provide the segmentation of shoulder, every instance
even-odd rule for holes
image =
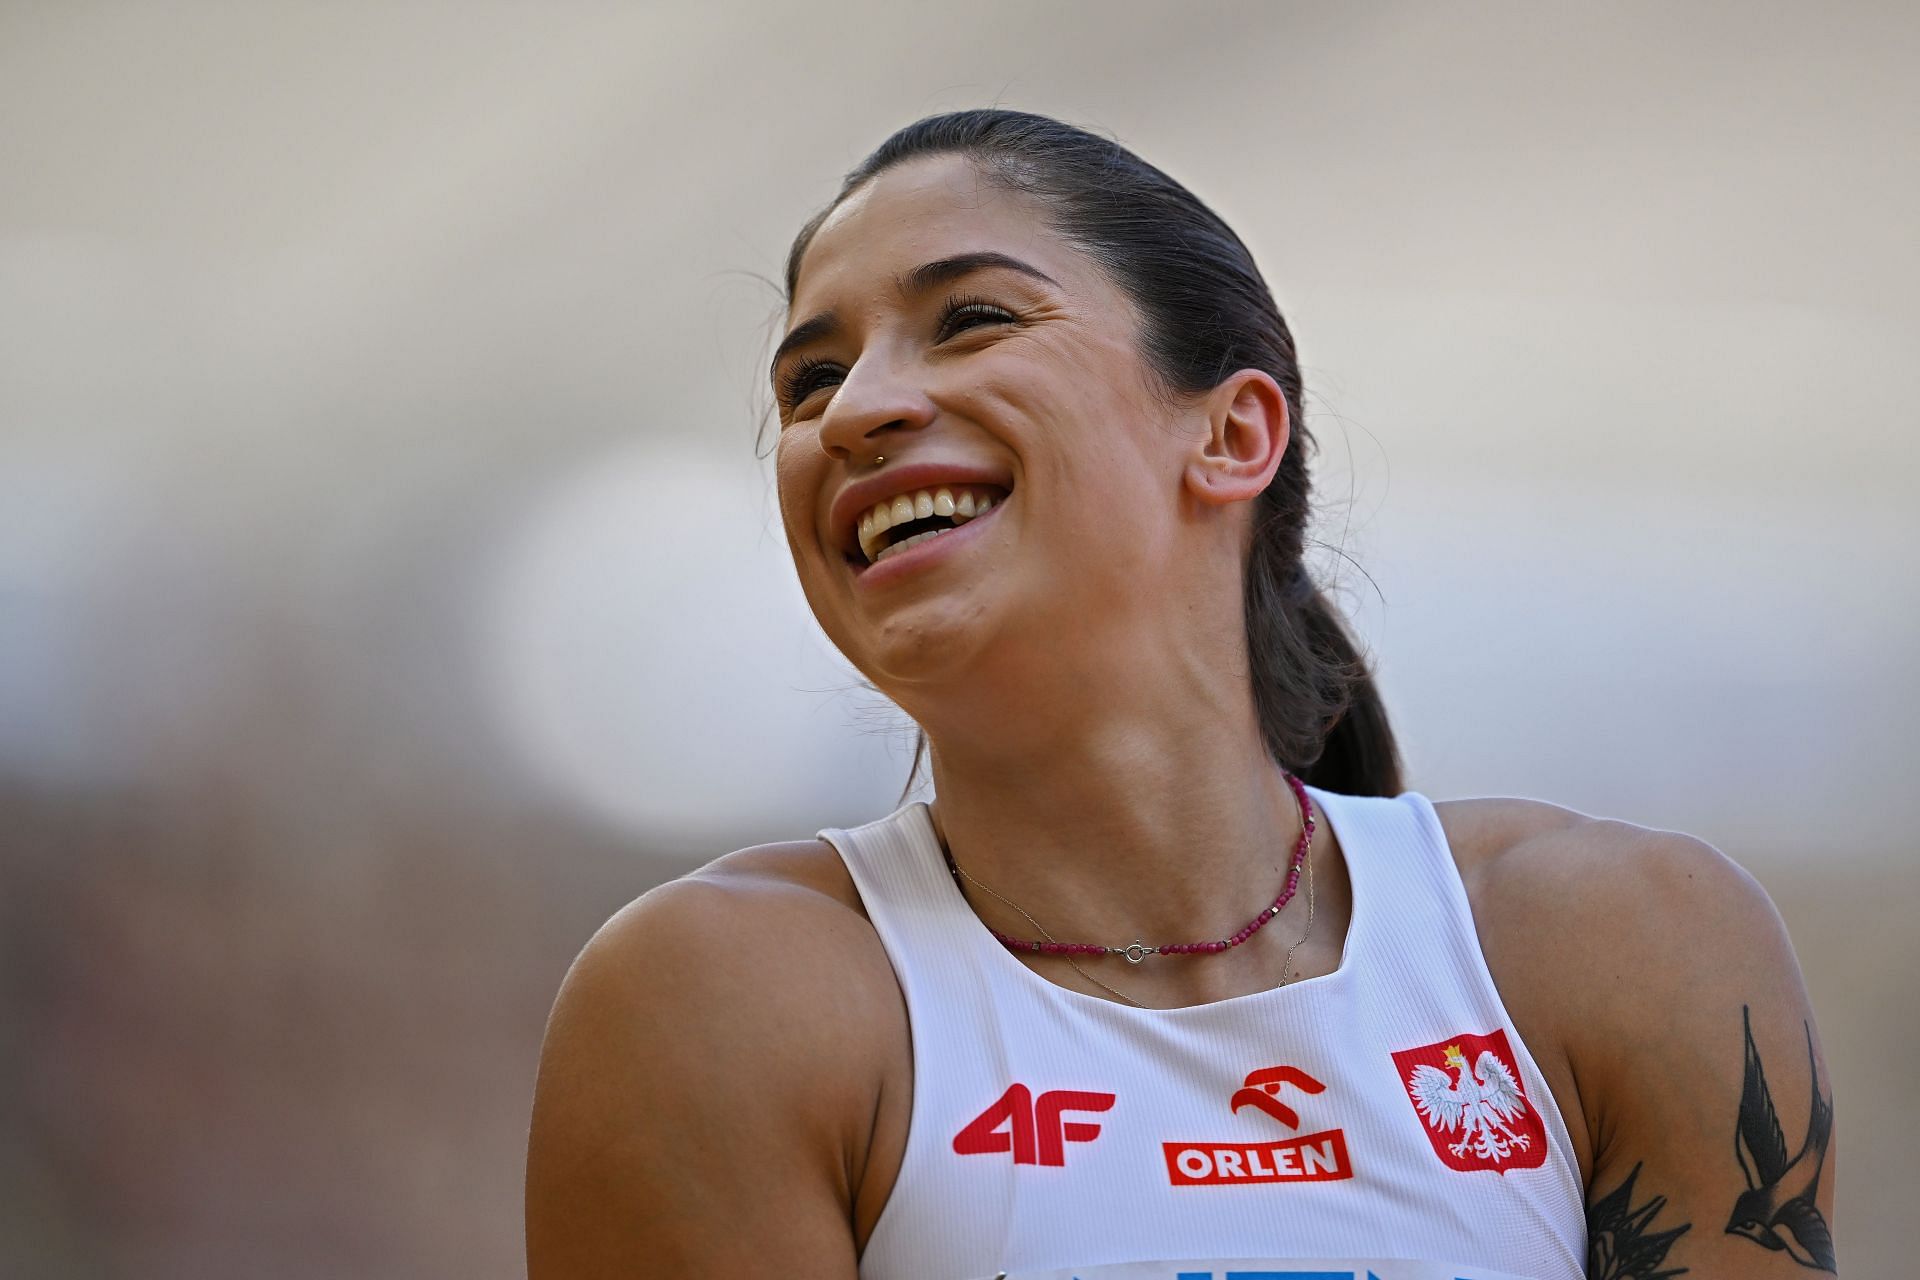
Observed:
[[[567,976],[562,995],[582,984],[628,986],[669,973],[698,987],[775,976],[776,982],[805,981],[812,965],[782,966],[777,976],[756,971],[769,954],[791,946],[803,956],[822,950],[858,949],[873,936],[858,898],[832,850],[820,840],[759,845],[731,853],[645,893],[616,912],[588,941]]]
[[[822,841],[800,841],[743,848],[645,894],[615,913],[586,944],[562,985],[553,1016],[588,1019],[646,1012],[648,1033],[660,1031],[662,1018],[679,1020],[678,1034],[716,1048],[778,1043],[788,1056],[811,1049],[828,1054],[896,992],[884,951],[836,854]]]
[[[749,1247],[809,1244],[805,1252],[825,1259],[852,1248],[851,1220],[877,1113],[906,1032],[904,1007],[888,960],[830,846],[810,841],[744,849],[645,894],[616,913],[587,943],[565,978],[548,1024],[536,1090],[528,1166],[528,1248],[562,1273],[583,1256],[675,1258],[705,1267]],[[764,1212],[741,1212],[739,1197],[757,1187],[768,1193]]]
[[[1461,866],[1487,962],[1515,1024],[1531,1044],[1568,1119],[1589,1187],[1589,1235],[1643,1248],[1650,1267],[1668,1259],[1701,1276],[1749,1275],[1759,1246],[1789,1253],[1803,1265],[1833,1272],[1833,1171],[1837,1158],[1832,1094],[1812,1008],[1787,932],[1771,900],[1748,873],[1703,840],[1527,801],[1487,800],[1437,805]],[[1689,1218],[1718,1221],[1732,1210],[1726,1231],[1689,1233]],[[1659,1231],[1647,1230],[1648,1218],[1668,1208]]]
[[[807,909],[831,915],[849,914],[864,923],[865,909],[838,853],[822,839],[764,844],[745,848],[719,858],[661,889],[695,885],[708,887],[745,910],[761,906],[806,904]]]
[[[1584,1115],[1586,1133],[1575,1137],[1584,1159],[1599,1157],[1624,1100],[1646,1103],[1648,1073],[1719,1075],[1724,1068],[1729,1037],[1737,1050],[1743,1007],[1767,1008],[1784,1027],[1809,1014],[1797,962],[1778,911],[1754,878],[1712,845],[1689,835],[1596,817],[1538,801],[1502,798],[1445,802],[1435,805],[1461,871],[1484,956],[1510,1014],[1573,1114]]]
[[[1471,900],[1484,942],[1538,944],[1554,938],[1553,953],[1572,950],[1584,957],[1636,955],[1656,971],[1641,973],[1643,980],[1658,980],[1660,958],[1687,957],[1697,969],[1702,946],[1720,943],[1746,948],[1768,942],[1786,943],[1784,929],[1770,900],[1752,876],[1711,844],[1692,836],[1589,815],[1534,799],[1492,798],[1441,802],[1435,805]],[[1618,963],[1604,969],[1618,975]]]

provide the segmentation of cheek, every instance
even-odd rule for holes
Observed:
[[[1036,428],[1046,437],[1073,435],[1075,448],[1085,442],[1078,438],[1089,431],[1097,439],[1101,433],[1145,421],[1157,407],[1147,385],[1135,351],[1124,338],[1102,334],[1039,333],[1012,337],[955,368],[955,385],[948,389],[956,398],[988,413],[1007,414]]]
[[[781,435],[776,447],[775,464],[776,493],[782,521],[790,540],[811,526],[810,512],[817,495],[819,479],[817,466],[810,466],[807,461],[808,442],[798,439],[805,429],[794,426]]]

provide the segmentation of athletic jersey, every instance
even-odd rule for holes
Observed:
[[[1352,886],[1352,917],[1338,970],[1282,987],[1182,1009],[1140,1009],[1060,988],[1027,969],[988,932],[953,882],[925,803],[913,802],[864,827],[820,831],[842,856],[898,978],[909,1016],[914,1074],[910,1126],[900,1174],[858,1266],[864,1280],[1580,1280],[1585,1258],[1583,1199],[1574,1151],[1550,1089],[1510,1020],[1482,957],[1464,888],[1431,803],[1415,791],[1387,800],[1309,790],[1338,837]]]

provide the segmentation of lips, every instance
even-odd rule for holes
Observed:
[[[925,535],[888,547],[870,565],[857,555],[848,558],[856,589],[864,592],[881,589],[906,577],[916,575],[954,554],[964,554],[966,546],[985,535],[985,528],[997,520],[1008,503],[1003,500],[969,521],[937,534]]]
[[[1005,495],[1013,490],[1012,476],[1002,469],[965,462],[928,459],[900,462],[844,486],[834,498],[829,511],[830,544],[859,566],[867,563],[858,537],[860,517],[881,501],[922,490],[976,486],[990,487]]]

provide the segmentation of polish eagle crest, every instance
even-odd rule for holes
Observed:
[[[1428,1125],[1446,1136],[1448,1149],[1455,1157],[1473,1157],[1497,1165],[1532,1146],[1530,1134],[1515,1129],[1528,1109],[1518,1081],[1506,1064],[1490,1050],[1483,1049],[1471,1067],[1457,1043],[1444,1048],[1444,1068],[1427,1063],[1416,1064],[1407,1079],[1408,1092]],[[1457,1073],[1450,1079],[1448,1068]]]

